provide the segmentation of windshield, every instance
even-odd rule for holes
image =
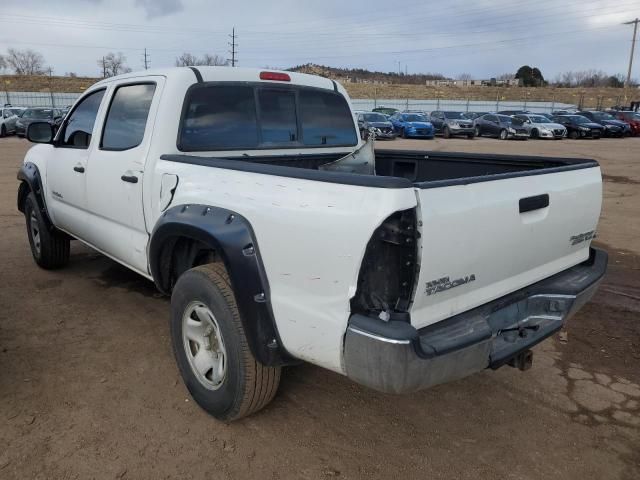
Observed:
[[[53,118],[53,109],[28,109],[23,113],[22,118],[41,119],[49,119]]]
[[[405,121],[410,122],[426,122],[426,118],[422,115],[416,114],[409,114],[407,115],[403,115],[402,119]]]
[[[573,122],[577,124],[581,124],[590,123],[590,120],[587,118],[583,116],[577,115],[571,115],[573,116],[569,116],[569,117]]]
[[[532,122],[533,123],[549,123],[550,120],[548,118],[541,115],[532,115],[528,117]]]
[[[363,119],[368,122],[386,122],[387,118],[383,115],[378,113],[368,113],[362,115]]]
[[[615,120],[615,119],[612,115],[602,112],[593,112],[592,115],[595,120]]]
[[[468,119],[468,117],[462,112],[444,112],[445,118],[450,119]]]

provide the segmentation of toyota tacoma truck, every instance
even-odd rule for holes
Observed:
[[[508,364],[525,370],[531,363],[531,347],[555,333],[592,296],[606,269],[607,253],[591,247],[601,209],[601,168],[594,160],[392,150],[375,151],[373,139],[361,140],[345,89],[330,79],[283,71],[217,67],[187,67],[122,75],[97,82],[79,98],[56,132],[48,122],[32,122],[25,134],[36,145],[28,151],[18,175],[17,207],[23,213],[34,262],[44,269],[62,268],[70,258],[70,241],[78,240],[154,282],[160,292],[171,296],[170,330],[175,357],[186,387],[200,406],[217,418],[230,422],[268,405],[278,389],[282,367],[306,361],[344,375],[361,384],[383,392],[407,393]]]

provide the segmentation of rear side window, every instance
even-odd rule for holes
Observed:
[[[155,89],[155,84],[138,84],[118,87],[115,92],[108,111],[103,132],[101,148],[105,150],[126,150],[139,146],[143,139],[148,116]]]
[[[344,96],[335,93],[302,88],[276,88],[259,85],[242,85],[206,84],[191,89],[187,94],[178,139],[178,148],[183,151],[211,151],[220,150],[286,148],[305,146],[339,146],[356,145],[358,141],[352,115]]]
[[[299,97],[303,143],[308,146],[340,146],[355,145],[357,140],[351,115],[346,100],[338,94],[312,90],[300,90]]]

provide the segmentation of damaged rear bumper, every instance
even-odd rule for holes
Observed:
[[[498,368],[559,330],[567,319],[582,307],[594,294],[606,270],[607,252],[592,248],[588,260],[542,281],[481,306],[424,328],[418,331],[407,322],[397,321],[384,322],[376,318],[355,314],[351,317],[345,337],[344,358],[347,376],[357,382],[374,389],[390,393],[404,393],[418,390],[464,377],[487,368]]]

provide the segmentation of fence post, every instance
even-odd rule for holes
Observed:
[[[496,112],[499,111],[499,93],[496,93],[496,110],[495,110]]]
[[[440,101],[439,97],[437,98],[436,111],[439,111],[440,109]]]
[[[550,113],[554,111],[555,109],[555,92],[552,97],[551,109]]]
[[[409,100],[410,99],[406,98],[406,106],[405,110],[409,110]]]
[[[468,97],[467,99],[466,106],[466,112],[469,112],[470,101]]]

